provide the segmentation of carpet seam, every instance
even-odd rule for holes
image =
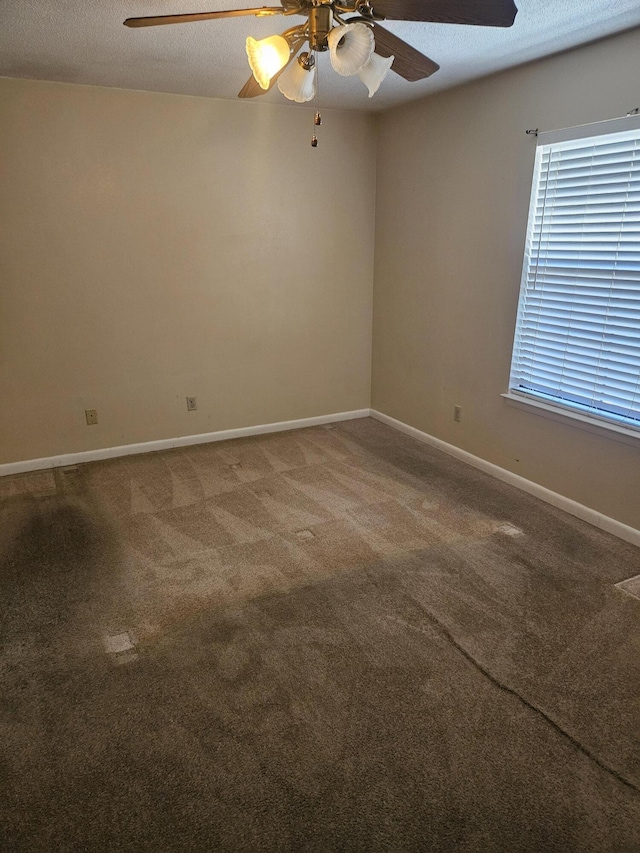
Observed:
[[[534,704],[523,696],[516,690],[503,683],[486,668],[458,641],[447,626],[432,612],[422,606],[421,609],[431,622],[437,626],[441,633],[456,650],[496,687],[519,700],[524,706],[547,722],[554,729],[572,744],[575,748],[603,770],[622,784],[640,794],[640,784],[623,774],[598,756],[541,708]],[[402,624],[419,632],[424,633],[420,627],[403,621]]]

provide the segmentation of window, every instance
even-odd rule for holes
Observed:
[[[640,431],[640,116],[539,135],[538,140],[519,305],[508,395]]]

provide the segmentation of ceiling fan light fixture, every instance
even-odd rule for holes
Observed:
[[[313,71],[315,63],[314,57],[309,52],[303,52],[297,59],[291,63],[278,79],[278,88],[283,95],[290,100],[300,103],[308,102],[313,99],[316,89],[315,75]]]
[[[279,35],[275,35],[259,40],[249,37],[246,41],[246,51],[250,67],[256,81],[262,89],[268,90],[271,79],[288,63],[290,56],[289,44],[286,39]]]
[[[368,89],[368,97],[371,98],[376,92],[389,71],[396,56],[383,57],[373,52],[369,61],[358,73],[359,78],[365,85]]]
[[[128,18],[123,23],[128,27],[149,27],[247,16],[266,17],[277,15],[299,15],[307,20],[304,24],[289,28],[282,35],[256,40],[250,37],[245,41],[252,75],[237,95],[241,98],[253,98],[270,90],[293,64],[288,82],[281,90],[290,99],[302,102],[311,99],[317,85],[317,73],[309,74],[311,62],[301,68],[291,61],[307,41],[310,54],[329,51],[332,66],[337,73],[344,76],[359,76],[368,88],[370,98],[376,92],[392,63],[394,72],[409,83],[425,79],[439,70],[440,65],[378,23],[383,20],[493,27],[512,27],[518,11],[514,0],[279,0],[279,5],[178,14],[170,14]],[[371,58],[376,48],[381,56],[387,55],[387,59]],[[356,16],[343,19],[343,13]]]
[[[374,38],[372,30],[365,23],[355,23],[342,26],[338,26],[331,30],[328,36],[328,40],[331,64],[336,72],[343,76],[352,76],[358,74],[363,67],[369,62],[374,49]]]

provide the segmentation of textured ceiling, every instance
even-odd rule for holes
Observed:
[[[244,45],[247,34],[260,38],[301,22],[302,18],[238,18],[132,30],[121,25],[125,17],[217,10],[267,4],[273,1],[244,2],[237,0],[25,0],[0,0],[0,75],[234,99],[249,75]],[[640,25],[640,0],[516,0],[519,12],[512,29],[386,21],[384,26],[438,62],[442,67],[432,78],[411,84],[391,72],[371,100],[359,79],[338,77],[323,54],[319,65],[321,106],[357,110],[381,110],[490,73]],[[258,99],[262,102],[288,103],[276,89]]]

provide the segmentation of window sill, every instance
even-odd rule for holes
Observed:
[[[550,404],[511,392],[506,392],[501,395],[510,406],[542,416],[563,424],[572,426],[602,437],[615,440],[638,448],[640,440],[640,431],[613,423],[608,423],[581,413]]]

